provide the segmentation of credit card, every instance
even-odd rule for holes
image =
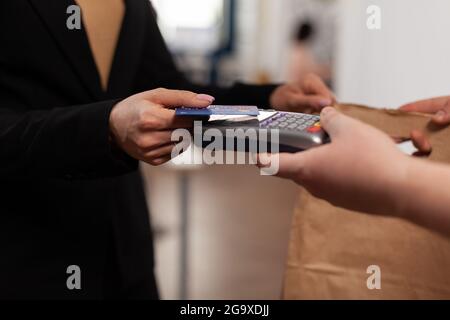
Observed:
[[[237,115],[248,116],[259,116],[259,111],[257,106],[250,106],[228,105],[212,105],[207,108],[188,108],[184,107],[176,109],[176,116],[202,116],[225,115],[234,115],[239,116]]]

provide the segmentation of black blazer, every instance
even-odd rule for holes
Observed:
[[[195,86],[188,82],[177,69],[163,41],[148,0],[126,0],[126,12],[106,93],[101,89],[100,80],[85,32],[66,29],[67,6],[75,4],[72,0],[1,0],[0,5],[0,279],[0,298],[158,298],[153,272],[153,249],[143,185],[138,170],[138,162],[112,150],[108,140],[108,125],[109,113],[117,100],[138,92],[160,87],[194,90],[216,96],[219,103],[230,104],[236,103],[266,105],[273,86],[258,87],[239,84],[227,89]],[[68,290],[66,269],[69,265],[79,265],[82,272],[82,290]]]

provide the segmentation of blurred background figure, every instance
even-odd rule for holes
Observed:
[[[317,64],[330,66],[333,59],[333,47],[335,35],[334,24],[336,9],[335,0],[229,0],[193,0],[188,2],[180,0],[152,0],[157,12],[161,29],[173,53],[177,56],[180,68],[184,70],[189,78],[197,82],[207,83],[228,84],[238,79],[248,82],[264,84],[271,82],[284,82],[290,79],[290,48],[293,41],[292,35],[298,33],[299,22],[307,21],[315,31],[311,36],[308,47]]]
[[[301,22],[294,34],[290,57],[290,63],[287,68],[288,78],[288,82],[300,82],[304,80],[305,76],[311,73],[317,74],[325,81],[329,83],[331,82],[331,71],[330,66],[321,64],[318,62],[312,47],[317,31],[314,24],[308,20],[306,20]]]

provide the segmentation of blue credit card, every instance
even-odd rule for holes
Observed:
[[[221,105],[212,105],[206,108],[188,108],[184,107],[176,109],[176,116],[201,116],[224,115],[231,115],[254,116],[259,116],[259,111],[257,106]]]

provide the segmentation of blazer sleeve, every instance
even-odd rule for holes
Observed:
[[[34,111],[14,111],[0,106],[0,178],[38,177],[72,179],[91,179],[121,175],[137,169],[138,162],[120,152],[116,152],[109,140],[109,115],[116,102],[110,101],[87,105]]]
[[[145,42],[144,55],[142,59],[142,66],[138,78],[138,91],[144,91],[150,88],[163,87],[171,89],[181,89],[213,95],[216,99],[216,103],[221,104],[241,104],[256,105],[262,108],[270,108],[269,98],[272,93],[277,87],[277,85],[250,85],[241,83],[237,83],[230,87],[225,88],[214,86],[206,86],[196,85],[187,80],[183,74],[178,69],[170,53],[158,27],[154,11],[152,8],[147,12],[146,23],[146,29],[147,35]]]

